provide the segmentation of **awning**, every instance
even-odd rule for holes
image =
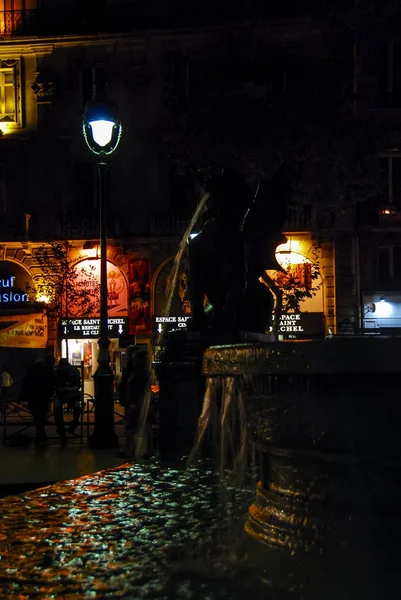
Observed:
[[[48,335],[48,329],[47,316],[41,313],[33,313],[35,314],[14,315],[0,316],[0,347],[27,348],[45,348],[47,343]]]

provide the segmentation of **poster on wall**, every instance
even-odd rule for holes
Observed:
[[[180,269],[177,275],[176,284],[172,291],[172,275],[173,259],[172,259],[164,265],[160,271],[155,283],[154,312],[155,315],[165,315],[168,294],[171,292],[171,300],[169,308],[169,315],[176,316],[187,317],[191,316],[191,308],[189,300],[187,285],[187,276],[185,268]]]
[[[96,317],[100,317],[100,259],[85,259],[76,264],[74,268],[76,272],[76,286],[88,295],[91,309],[86,316]],[[128,293],[126,280],[123,274],[119,268],[111,262],[107,261],[107,279],[108,301],[108,316],[127,316],[128,312],[127,307],[127,299]],[[69,316],[74,317],[81,317],[79,307],[69,306]]]
[[[48,334],[47,317],[40,313],[35,314],[13,316],[0,316],[0,347],[29,348],[45,348],[48,340]]]
[[[129,334],[131,335],[152,333],[152,326],[150,308],[150,289],[151,285],[150,270],[150,263],[148,258],[137,258],[129,260]]]

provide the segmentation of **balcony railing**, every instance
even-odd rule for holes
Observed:
[[[289,206],[287,213],[287,220],[283,229],[288,232],[293,231],[310,231],[312,224],[312,207],[309,205],[303,205],[299,206]]]
[[[45,7],[27,10],[0,11],[0,36],[74,34],[103,32],[121,32],[142,29],[226,23],[228,19],[232,21],[254,18],[291,16],[292,17],[307,16],[319,10],[319,0],[306,0],[301,3],[297,0],[287,0],[284,8],[282,3],[271,3],[260,0],[205,0],[198,2],[191,0],[127,0],[110,4],[98,0],[95,10],[81,2],[79,7],[67,8],[51,8],[52,1],[48,0],[49,7]]]
[[[97,214],[93,213],[90,217],[70,214],[65,211],[50,217],[48,212],[44,218],[34,213],[27,223],[25,214],[15,215],[7,215],[0,217],[0,242],[13,241],[60,239],[99,239],[99,226]],[[110,214],[107,225],[107,235],[111,238],[120,239],[143,236],[152,237],[175,237],[179,238],[183,235],[189,224],[191,216],[182,214],[167,212],[148,215],[142,211],[128,215]],[[313,229],[312,209],[308,206],[290,207],[287,221],[283,229],[287,232],[294,231],[309,231]],[[27,233],[27,224],[30,228]]]
[[[167,214],[155,214],[150,217],[148,223],[148,234],[156,236],[182,236],[189,224],[190,218],[183,215],[169,213]]]

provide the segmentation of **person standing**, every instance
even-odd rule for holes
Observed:
[[[136,450],[136,436],[140,422],[140,418],[142,407],[150,388],[151,375],[148,361],[147,348],[140,345],[129,345],[126,351],[126,365],[122,373],[122,377],[120,387],[120,404],[124,407],[125,445],[123,449],[116,454],[121,457],[134,457]]]
[[[61,358],[55,371],[55,385],[56,397],[54,403],[54,414],[58,433],[60,437],[61,445],[66,445],[66,430],[64,421],[63,410],[65,404],[73,411],[73,419],[68,429],[69,433],[74,433],[75,429],[79,425],[81,412],[80,392],[81,380],[78,368],[70,364],[66,358]]]
[[[1,399],[4,401],[8,399],[11,386],[13,385],[13,381],[9,368],[5,365],[3,365],[3,367],[0,378],[1,395]]]
[[[50,361],[39,357],[28,369],[24,378],[22,388],[21,399],[27,402],[29,408],[32,414],[34,424],[36,431],[35,445],[39,447],[45,446],[47,441],[46,426],[47,414],[49,410],[49,405],[54,393],[54,372]]]

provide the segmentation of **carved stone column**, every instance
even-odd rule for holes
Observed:
[[[44,69],[35,73],[35,80],[31,87],[37,98],[37,104],[38,126],[40,127],[43,123],[48,113],[53,108],[53,101],[56,87],[55,86],[54,79],[51,72],[47,69]]]

